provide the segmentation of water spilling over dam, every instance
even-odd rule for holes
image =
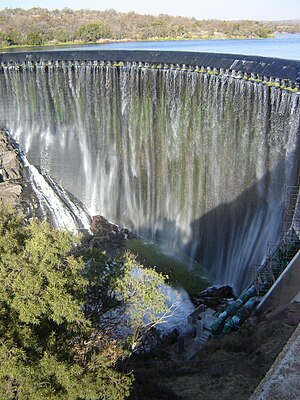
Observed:
[[[279,235],[281,206],[285,185],[295,184],[298,176],[299,154],[300,99],[297,90],[283,90],[281,79],[295,73],[281,66],[275,80],[267,81],[266,77],[250,73],[266,65],[260,60],[244,62],[237,60],[234,64],[238,72],[242,67],[245,73],[235,72],[215,56],[212,60],[217,68],[210,69],[194,62],[190,65],[182,63],[166,64],[150,60],[144,51],[141,56],[115,54],[83,57],[66,52],[53,55],[49,52],[39,56],[0,55],[0,125],[6,128],[21,145],[31,163],[50,175],[83,201],[92,213],[98,213],[148,238],[158,240],[166,246],[182,250],[202,263],[217,283],[228,283],[242,289],[251,278],[253,265],[262,263],[268,242],[275,242]],[[269,73],[274,68],[270,62]]]

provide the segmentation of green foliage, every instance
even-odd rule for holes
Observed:
[[[300,24],[293,21],[287,21],[283,24],[279,22],[237,21],[206,20],[196,20],[195,18],[175,17],[164,15],[155,16],[138,14],[133,12],[123,13],[110,9],[105,11],[87,10],[74,10],[67,8],[52,10],[40,8],[34,8],[27,10],[20,8],[0,10],[0,29],[5,35],[5,39],[0,37],[0,46],[27,44],[27,38],[33,45],[34,41],[39,44],[40,37],[29,34],[33,31],[39,32],[43,40],[43,44],[54,44],[80,40],[87,42],[96,42],[103,38],[115,40],[125,39],[132,40],[159,40],[168,38],[177,39],[239,38],[253,38],[274,36],[275,32],[285,32],[294,33],[300,31]]]
[[[29,32],[27,36],[26,43],[30,45],[40,45],[43,43],[43,39],[42,35],[39,32],[35,31],[31,31],[33,32]]]
[[[163,322],[170,314],[172,308],[172,313],[176,308],[177,304],[172,304],[170,309],[166,303],[171,299],[164,293],[163,286],[165,282],[165,277],[151,268],[146,268],[136,261],[136,256],[126,252],[125,259],[125,267],[122,274],[115,279],[115,294],[123,306],[123,317],[120,321],[120,324],[128,328],[130,333],[127,339],[127,349],[131,352],[144,345],[151,336],[152,330],[156,325]]]
[[[124,264],[122,260],[112,260],[103,252],[101,252],[96,249],[91,249],[85,253],[84,258],[86,263],[85,274],[89,282],[88,289],[88,298],[86,306],[86,311],[91,319],[94,321],[99,321],[104,314],[120,305],[121,303],[116,297],[115,288],[116,282],[116,278],[121,276],[123,274]]]
[[[81,40],[87,42],[95,42],[99,40],[100,39],[109,37],[110,32],[109,27],[105,24],[101,22],[96,23],[95,21],[95,23],[91,23],[84,25],[83,25],[78,29],[77,33],[77,37]]]
[[[22,37],[20,33],[16,30],[13,30],[11,29],[6,32],[4,32],[0,31],[0,44],[2,44],[5,46],[10,46],[22,44]]]
[[[1,288],[0,294],[10,308],[18,313],[20,320],[26,323],[38,324],[45,316],[57,323],[61,323],[65,321],[81,323],[84,321],[83,306],[85,288],[88,282],[82,277],[83,262],[74,258],[70,253],[75,239],[71,233],[58,231],[52,228],[46,223],[32,222],[28,227],[24,226],[19,216],[16,220],[12,211],[7,213],[2,209],[2,217],[0,221],[0,230],[1,234],[0,245],[1,252],[0,263],[3,268],[0,275]]]
[[[168,277],[173,286],[183,287],[191,296],[205,289],[209,286],[209,281],[205,278],[205,272],[201,265],[194,261],[191,269],[191,260],[178,253],[172,255],[168,255],[163,252],[158,245],[141,241],[137,239],[126,240],[126,248],[134,254],[138,254],[137,260],[147,267],[155,267],[157,271]]]
[[[0,46],[4,46],[3,47],[7,45],[8,44],[6,40],[6,36],[4,32],[0,31]]]
[[[64,361],[60,361],[54,356],[45,351],[38,363],[33,363],[28,360],[25,353],[17,348],[12,348],[4,344],[0,346],[0,383],[1,387],[0,400],[13,400],[18,398],[23,400],[62,399],[79,400],[83,399],[96,400],[102,399],[119,400],[123,399],[129,395],[129,384],[130,380],[128,376],[124,374],[123,376],[109,367],[98,357],[94,357],[87,366],[83,366],[77,363],[69,363]]]
[[[20,399],[24,400],[59,399],[81,400],[88,399],[123,399],[128,396],[132,380],[131,376],[120,373],[113,368],[122,354],[117,343],[87,320],[83,311],[83,307],[86,297],[88,281],[83,275],[84,261],[71,255],[77,240],[71,233],[57,231],[45,223],[33,222],[26,226],[21,216],[15,216],[13,211],[0,207],[0,399],[11,400]]]
[[[93,320],[98,320],[102,328],[114,336],[118,336],[122,332],[128,333],[123,339],[123,345],[130,352],[134,350],[147,340],[152,328],[164,320],[170,311],[167,303],[169,299],[163,291],[163,287],[166,277],[156,271],[152,268],[146,268],[136,260],[135,256],[128,252],[125,255],[123,260],[111,260],[103,253],[92,250],[87,255],[87,269],[86,273],[90,281],[89,288],[89,298],[88,309]],[[93,306],[96,303],[98,307]]]
[[[117,295],[125,304],[129,314],[131,326],[138,327],[155,323],[160,319],[160,314],[168,312],[168,308],[166,304],[166,299],[162,287],[165,281],[165,277],[161,274],[150,268],[145,268],[136,261],[136,257],[127,252],[125,262],[125,268],[122,275],[117,277],[115,290]]]
[[[122,260],[111,260],[107,255],[96,250],[85,252],[84,260],[73,255],[75,246],[78,246],[78,239],[68,232],[56,230],[48,224],[34,221],[26,225],[21,216],[16,216],[12,210],[6,209],[0,206],[0,399],[66,399],[75,400],[94,399],[121,400],[129,395],[133,376],[119,373],[115,368],[117,362],[140,347],[148,338],[152,328],[162,321],[169,312],[163,288],[165,277],[153,269],[143,267],[134,256],[127,252]]]
[[[61,28],[56,28],[58,29],[54,29],[52,33],[55,40],[59,43],[65,43],[71,40],[72,38],[69,32],[65,29]]]
[[[272,32],[273,33],[271,28],[266,26],[259,26],[255,31],[256,35],[260,38],[267,38],[272,36]]]
[[[160,18],[156,18],[151,24],[151,35],[152,37],[165,38],[169,36],[169,33],[167,24],[165,20]]]

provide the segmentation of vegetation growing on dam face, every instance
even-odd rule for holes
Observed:
[[[166,311],[165,299],[160,287],[164,280],[163,276],[150,269],[145,269],[142,277],[132,273],[137,267],[134,257],[128,255],[125,261],[109,260],[107,256],[96,251],[85,253],[85,259],[74,255],[75,243],[79,241],[69,232],[56,230],[46,223],[33,222],[26,226],[23,218],[15,215],[13,211],[0,206],[0,395],[0,399],[98,399],[118,400],[128,397],[133,380],[132,374],[121,373],[117,367],[121,361],[128,358],[139,341],[145,339],[145,334],[158,319],[157,313]],[[130,318],[129,330],[126,336],[116,334],[116,328],[127,327]],[[147,326],[143,323],[145,312],[148,316]],[[128,303],[134,311],[134,316],[128,310]],[[128,313],[128,320],[123,318],[124,313]]]
[[[137,260],[141,261],[143,265],[155,268],[156,270],[168,276],[173,286],[183,287],[188,292],[190,296],[194,295],[205,289],[209,286],[209,278],[203,267],[195,261],[191,261],[188,257],[184,257],[183,253],[169,253],[164,249],[154,243],[150,243],[137,239],[126,240],[126,248],[134,254],[137,254]]]
[[[171,39],[244,38],[265,38],[271,36],[276,32],[288,32],[292,33],[300,31],[300,24],[294,22],[276,23],[272,22],[242,21],[200,20],[184,17],[175,17],[163,14],[158,16],[146,15],[141,15],[134,12],[122,13],[112,9],[103,11],[83,10],[73,10],[66,8],[52,11],[36,7],[28,10],[24,10],[20,8],[12,9],[5,9],[0,12],[0,46],[5,47],[15,45],[31,45],[54,44],[72,42],[96,42],[108,40],[138,40]]]

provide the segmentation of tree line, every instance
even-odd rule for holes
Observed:
[[[187,39],[228,38],[264,38],[272,36],[277,32],[287,32],[291,33],[300,32],[300,21],[280,22],[238,21],[206,20],[178,16],[176,17],[163,14],[158,16],[144,15],[133,12],[124,13],[111,9],[103,11],[85,10],[73,10],[68,8],[51,10],[36,7],[28,10],[17,8],[12,9],[8,8],[0,11],[0,47],[28,45],[54,45],[62,43],[94,43],[106,41],[133,40]]]

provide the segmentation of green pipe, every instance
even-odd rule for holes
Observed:
[[[257,289],[256,285],[254,285],[249,288],[235,301],[228,306],[225,310],[225,311],[220,314],[215,322],[212,324],[211,329],[211,335],[216,336],[222,332],[226,319],[232,315],[257,291]]]
[[[246,302],[237,313],[231,317],[225,322],[224,327],[222,331],[222,335],[230,333],[231,331],[239,329],[244,321],[245,321],[256,306],[260,301],[262,297],[255,297],[257,296],[250,298],[247,303]]]

